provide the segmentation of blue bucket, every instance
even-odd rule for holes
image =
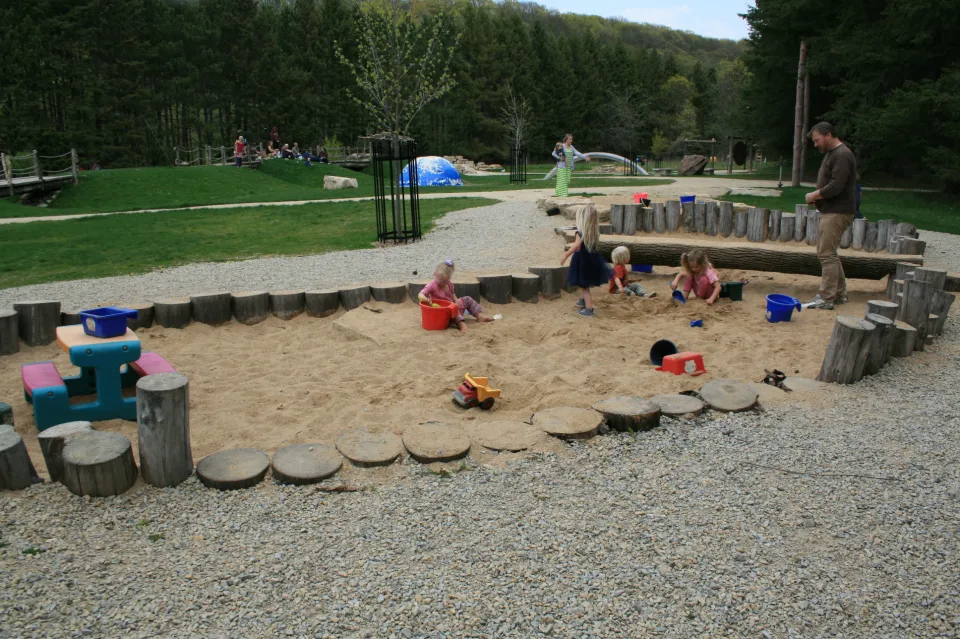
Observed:
[[[672,293],[672,298],[676,301],[684,304],[686,303],[686,299],[681,291],[674,290]]]
[[[680,196],[680,200],[681,204],[686,203],[694,203],[696,199],[696,195],[692,195],[688,196]]]
[[[649,273],[653,273],[653,265],[632,264],[632,272]]]
[[[792,313],[795,308],[799,313],[802,307],[801,302],[794,298],[786,295],[778,294],[770,294],[766,296],[767,302],[767,308],[766,319],[771,323],[791,321]]]

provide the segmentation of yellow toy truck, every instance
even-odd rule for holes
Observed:
[[[477,406],[484,410],[489,410],[493,407],[495,399],[499,397],[501,393],[501,389],[491,389],[488,384],[488,377],[475,377],[467,373],[464,377],[464,381],[453,394],[453,401],[459,406],[465,408],[470,408]]]

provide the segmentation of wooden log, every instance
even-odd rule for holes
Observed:
[[[927,282],[935,290],[943,290],[946,284],[947,270],[918,266],[913,269],[914,274],[912,279]]]
[[[0,356],[13,354],[19,352],[19,335],[18,314],[15,310],[0,310]]]
[[[938,322],[940,315],[932,313],[929,314],[925,329],[925,344],[931,343],[936,333],[937,322]]]
[[[638,228],[638,224],[637,215],[640,208],[638,205],[629,204],[627,205],[623,205],[623,235],[635,235]]]
[[[746,236],[749,241],[754,242],[766,242],[769,231],[769,210],[764,208],[751,208],[747,214],[747,227]]]
[[[864,318],[875,326],[873,339],[864,369],[864,375],[873,375],[879,372],[889,360],[893,342],[895,320],[878,314],[868,313]]]
[[[127,327],[135,331],[149,328],[153,325],[155,315],[154,304],[150,302],[137,302],[129,304],[123,304],[121,307],[137,311],[137,318],[127,318]],[[61,312],[61,321],[63,315]]]
[[[884,300],[869,300],[867,303],[867,314],[876,314],[887,318],[891,320],[896,320],[899,306],[896,303]]]
[[[452,282],[455,288],[455,294],[459,297],[470,297],[476,301],[479,301],[481,297],[481,289],[480,282],[475,278],[454,278]]]
[[[915,238],[919,237],[916,226],[910,223],[897,223],[891,233],[893,235],[900,235]]]
[[[304,485],[316,483],[334,475],[342,467],[343,457],[335,450],[319,444],[293,444],[285,447],[276,452],[271,461],[271,465],[274,479],[282,484],[297,485]]]
[[[265,320],[269,314],[270,304],[270,297],[268,293],[264,291],[251,291],[231,294],[231,305],[233,317],[239,322],[246,325],[253,325],[261,322]]]
[[[232,490],[248,488],[257,485],[263,480],[270,465],[269,457],[261,451],[249,448],[240,448],[221,451],[207,456],[198,463],[196,469],[198,477],[205,486],[222,490]]]
[[[191,303],[190,299],[182,298],[168,298],[170,299],[154,300],[155,318],[155,322],[165,328],[169,328],[182,329],[190,323],[192,314]]]
[[[641,227],[644,233],[653,233],[655,229],[655,210],[651,207],[642,207],[640,212],[638,215],[638,219],[642,220],[642,224],[638,222],[638,231]]]
[[[82,324],[78,310],[62,310],[61,313],[60,326],[67,326]]]
[[[619,204],[612,204],[610,212],[611,224],[613,227],[613,234],[622,235],[624,230],[624,215],[625,205]]]
[[[92,431],[72,438],[65,445],[63,451],[63,474],[62,481],[69,490],[79,496],[104,497],[122,494],[132,487],[137,477],[137,470],[130,441],[119,433],[99,431]]]
[[[39,346],[49,344],[56,340],[56,329],[60,324],[61,303],[57,301],[29,301],[13,303],[14,309],[17,313],[19,338],[29,346]]]
[[[868,221],[864,239],[863,251],[874,252],[878,249],[876,245],[878,237],[878,223],[876,222]]]
[[[799,242],[803,241],[806,236],[807,226],[807,205],[797,204],[795,208],[794,241]]]
[[[0,430],[0,490],[21,490],[41,481],[33,465],[21,436],[9,425],[1,425]]]
[[[901,237],[897,244],[897,254],[924,255],[925,252],[926,242],[922,240],[904,237]]]
[[[706,205],[706,233],[710,236],[717,236],[719,231],[719,208],[717,202],[708,202]]]
[[[593,437],[597,432],[605,417],[595,410],[562,406],[545,409],[534,414],[532,424],[548,434],[563,439],[588,439]]]
[[[932,292],[930,312],[937,314],[939,318],[935,326],[934,335],[941,335],[943,331],[951,307],[955,298],[953,294],[940,290],[936,290]]]
[[[495,274],[491,275],[482,275],[476,276],[480,283],[481,295],[490,302],[496,304],[503,304],[510,303],[512,291],[512,277],[508,274]]]
[[[542,297],[549,300],[560,299],[562,292],[566,288],[569,266],[555,266],[539,265],[529,267],[529,272],[537,275],[540,281],[539,286]]]
[[[694,233],[696,228],[695,214],[694,213],[695,206],[693,202],[681,203],[681,217],[684,230],[688,233]]]
[[[891,357],[908,357],[912,355],[915,349],[915,344],[917,337],[917,330],[913,327],[901,321],[896,321],[894,327],[894,335],[891,350]]]
[[[205,294],[191,295],[190,299],[193,321],[211,325],[220,325],[228,322],[232,319],[231,300],[231,294],[227,292],[215,292]]]
[[[846,249],[851,247],[853,239],[853,227],[851,223],[844,232],[841,237],[840,244],[840,249]]]
[[[614,232],[612,224],[598,224],[598,229],[600,234],[613,234]]]
[[[887,249],[889,253],[894,254],[899,254],[899,241],[906,236],[892,235],[889,241]]]
[[[894,284],[895,280],[904,280],[906,273],[914,270],[917,266],[916,264],[905,262],[898,262],[896,265],[895,272],[888,278],[886,291],[887,297],[892,299],[894,294]]]
[[[410,300],[415,303],[419,303],[419,295],[422,290],[431,280],[415,280],[407,283],[407,290]]]
[[[890,297],[891,301],[898,305],[898,314],[897,318],[900,319],[901,312],[900,305],[902,298],[903,289],[905,280],[893,280],[893,290]]]
[[[779,239],[780,242],[790,242],[794,240],[794,234],[796,215],[789,213],[782,213],[781,218],[781,227]]]
[[[888,219],[886,220],[879,220],[877,228],[877,237],[874,250],[877,251],[887,252],[892,234],[893,229],[896,223],[895,220]]]
[[[706,233],[706,202],[696,202],[694,206],[694,231],[697,233],[702,234]]]
[[[87,421],[75,421],[57,425],[39,432],[37,438],[47,469],[51,482],[61,482],[63,477],[63,450],[67,442],[74,437],[91,432],[93,429],[91,423]]]
[[[355,285],[339,289],[339,298],[341,306],[347,311],[355,309],[359,307],[370,300],[371,294],[369,285]]]
[[[14,425],[14,416],[12,408],[10,405],[4,402],[0,402],[0,425]]]
[[[654,232],[659,233],[663,233],[667,230],[666,217],[666,205],[662,202],[658,202],[652,203],[654,227]]]
[[[137,428],[140,469],[146,482],[157,487],[170,487],[178,485],[191,476],[194,470],[190,437],[189,418],[189,386],[187,377],[180,373],[159,373],[140,378],[136,385]]]
[[[854,220],[851,226],[852,230],[852,240],[851,247],[855,250],[863,250],[866,236],[867,226],[867,220],[863,218],[854,219]]]
[[[853,384],[862,378],[873,340],[875,325],[863,319],[846,316],[837,316],[833,330],[817,380],[830,383]]]
[[[537,303],[539,299],[540,287],[540,279],[538,275],[533,273],[516,273],[512,275],[512,294],[518,301],[530,303]]]
[[[372,296],[375,301],[395,304],[399,304],[405,302],[408,294],[406,285],[400,282],[390,282],[388,283],[378,283],[370,286]]]
[[[282,290],[280,291],[269,291],[269,299],[271,312],[277,317],[282,320],[290,320],[302,314],[305,310],[305,292],[294,290]],[[406,291],[404,285],[397,284],[401,287],[401,292],[405,297]]]
[[[734,230],[734,236],[738,238],[742,238],[746,236],[748,229],[748,211],[744,211],[736,211],[735,215]]]
[[[660,425],[661,410],[660,406],[642,397],[632,396],[618,396],[603,400],[594,404],[592,408],[603,415],[608,425],[612,429],[623,432],[638,432],[652,429]]]
[[[806,243],[811,246],[816,246],[819,238],[819,228],[820,212],[815,209],[808,209],[806,215],[806,222],[805,235]]]
[[[914,345],[917,350],[923,350],[930,304],[932,287],[926,282],[914,280],[906,280],[904,284],[903,299],[900,319],[917,329],[917,338]]]
[[[769,228],[768,239],[771,241],[778,241],[780,236],[781,223],[782,217],[782,212],[777,210],[772,210],[769,214]]]
[[[313,291],[305,291],[305,306],[306,312],[310,317],[319,318],[326,317],[336,313],[340,306],[339,292],[336,288],[327,290]]]
[[[733,208],[733,203],[729,202],[720,202],[719,206],[718,227],[718,234],[722,237],[728,237],[732,234],[734,221]]]

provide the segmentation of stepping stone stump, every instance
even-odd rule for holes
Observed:
[[[14,309],[17,314],[19,336],[28,346],[36,346],[50,344],[56,340],[56,328],[60,325],[61,303],[56,301],[29,301],[25,302],[14,303]]]
[[[538,275],[531,273],[520,273],[512,275],[512,294],[519,302],[535,303],[539,301],[540,285],[540,279]]]
[[[11,425],[1,425],[0,430],[0,490],[21,490],[41,481],[30,459],[23,440]]]
[[[540,265],[542,266],[531,266],[528,270],[539,277],[540,281],[540,291],[543,298],[549,300],[559,299],[567,286],[569,266]]]
[[[63,451],[68,441],[77,436],[86,434],[93,431],[91,423],[87,421],[76,421],[60,424],[44,430],[37,434],[38,440],[46,465],[51,482],[61,482],[63,478]]]
[[[470,439],[463,430],[459,427],[443,423],[428,423],[412,426],[403,433],[403,444],[412,457],[421,463],[444,462],[458,459],[466,455],[470,448]]]
[[[189,424],[189,385],[187,376],[176,372],[148,375],[138,380],[136,386],[136,397],[138,444],[141,471],[145,482],[158,487],[170,487],[177,486],[193,474],[193,463]]]
[[[192,314],[191,301],[186,298],[170,298],[154,301],[155,323],[159,324],[161,327],[168,328],[182,329],[190,323]]]
[[[63,471],[62,482],[73,493],[79,496],[104,497],[122,494],[132,487],[138,474],[130,441],[119,433],[92,431],[69,439],[63,449]]]
[[[514,421],[495,421],[486,423],[472,424],[472,439],[482,446],[491,450],[515,452],[528,449],[536,445],[544,437],[544,432],[536,426],[524,422]]]
[[[282,320],[291,320],[304,312],[305,308],[305,291],[273,291],[269,293],[270,304],[270,308],[274,315]]]
[[[488,301],[495,304],[505,304],[511,302],[513,279],[511,275],[495,274],[497,275],[479,275],[477,278],[480,284],[481,295]]]
[[[339,291],[335,289],[334,290],[312,291],[305,292],[305,306],[308,316],[318,318],[326,317],[336,313],[340,305]]]
[[[731,380],[720,379],[711,381],[704,385],[698,394],[711,409],[723,412],[743,412],[753,409],[758,403],[759,395],[757,391],[748,384]]]
[[[263,480],[270,465],[270,459],[266,454],[258,450],[249,448],[240,448],[217,452],[206,457],[197,464],[196,472],[200,480],[205,486],[222,490],[231,490],[248,488],[257,485]]]
[[[686,395],[676,394],[657,395],[649,400],[660,407],[662,415],[675,418],[686,415],[699,416],[704,411],[704,403],[698,398]]]
[[[867,314],[876,314],[887,318],[891,320],[895,321],[898,313],[899,305],[895,303],[884,300],[871,300],[867,302]]]
[[[319,444],[295,444],[284,447],[275,453],[271,461],[273,477],[280,483],[295,485],[304,485],[316,483],[334,475],[341,468],[343,459],[341,455],[335,450]]]
[[[475,278],[455,278],[451,281],[454,285],[455,293],[458,297],[470,297],[479,303],[481,298],[481,283]]]
[[[781,384],[784,389],[793,392],[806,393],[822,391],[828,384],[807,378],[797,377],[786,377]]]
[[[340,303],[344,309],[348,311],[359,307],[370,300],[371,294],[369,285],[360,285],[339,289],[339,295]]]
[[[247,325],[254,325],[263,321],[267,318],[270,308],[270,298],[268,293],[264,291],[253,291],[247,292],[235,293],[231,295],[231,302],[233,317],[240,323]]]
[[[16,311],[10,310],[0,310],[0,356],[13,354],[19,352],[19,336],[18,315]]]
[[[401,455],[403,446],[401,438],[389,431],[373,433],[364,428],[356,428],[343,433],[337,438],[336,449],[355,466],[364,467],[384,466],[391,464]]]
[[[155,308],[153,303],[147,302],[139,302],[135,303],[121,305],[124,308],[137,311],[137,319],[127,318],[127,327],[134,331],[149,328],[153,325],[155,316]]]
[[[634,396],[616,396],[599,402],[593,405],[593,409],[601,413],[610,427],[615,430],[623,432],[636,432],[650,430],[660,425],[661,410],[660,406],[645,398]]]
[[[915,328],[901,321],[896,321],[894,327],[894,335],[891,350],[891,357],[908,357],[912,355],[915,349],[915,343],[917,338],[918,332]]]
[[[595,410],[572,407],[554,407],[535,413],[532,420],[533,425],[550,435],[564,439],[589,439],[595,436],[604,419],[603,415]]]
[[[406,285],[400,282],[377,283],[370,286],[371,295],[375,301],[394,304],[400,304],[404,302],[408,294]]]
[[[419,303],[418,296],[424,287],[428,284],[430,280],[415,280],[407,283],[407,288],[409,299],[415,303]],[[459,296],[462,296],[457,286],[455,283],[455,290]]]
[[[77,325],[82,323],[80,318],[79,311],[61,311],[61,315],[60,326],[66,326]]]
[[[750,385],[758,394],[758,401],[762,403],[768,401],[774,401],[782,399],[788,394],[782,389],[772,385],[759,382],[751,382]]]
[[[231,300],[231,294],[227,292],[216,292],[190,296],[192,320],[209,325],[220,325],[228,322],[232,319]]]

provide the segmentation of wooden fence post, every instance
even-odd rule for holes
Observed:
[[[32,155],[34,163],[34,168],[35,174],[41,183],[43,182],[43,177],[42,170],[40,165],[38,151],[33,149]]]
[[[6,176],[11,196],[14,196],[14,186],[13,179],[12,162],[6,154],[0,154],[0,162],[2,162],[2,166]]]
[[[75,149],[71,149],[71,169],[73,181],[74,184],[78,184],[78,165],[77,154]]]
[[[221,153],[221,165],[225,167],[226,163],[225,147],[223,146],[220,147]]]

